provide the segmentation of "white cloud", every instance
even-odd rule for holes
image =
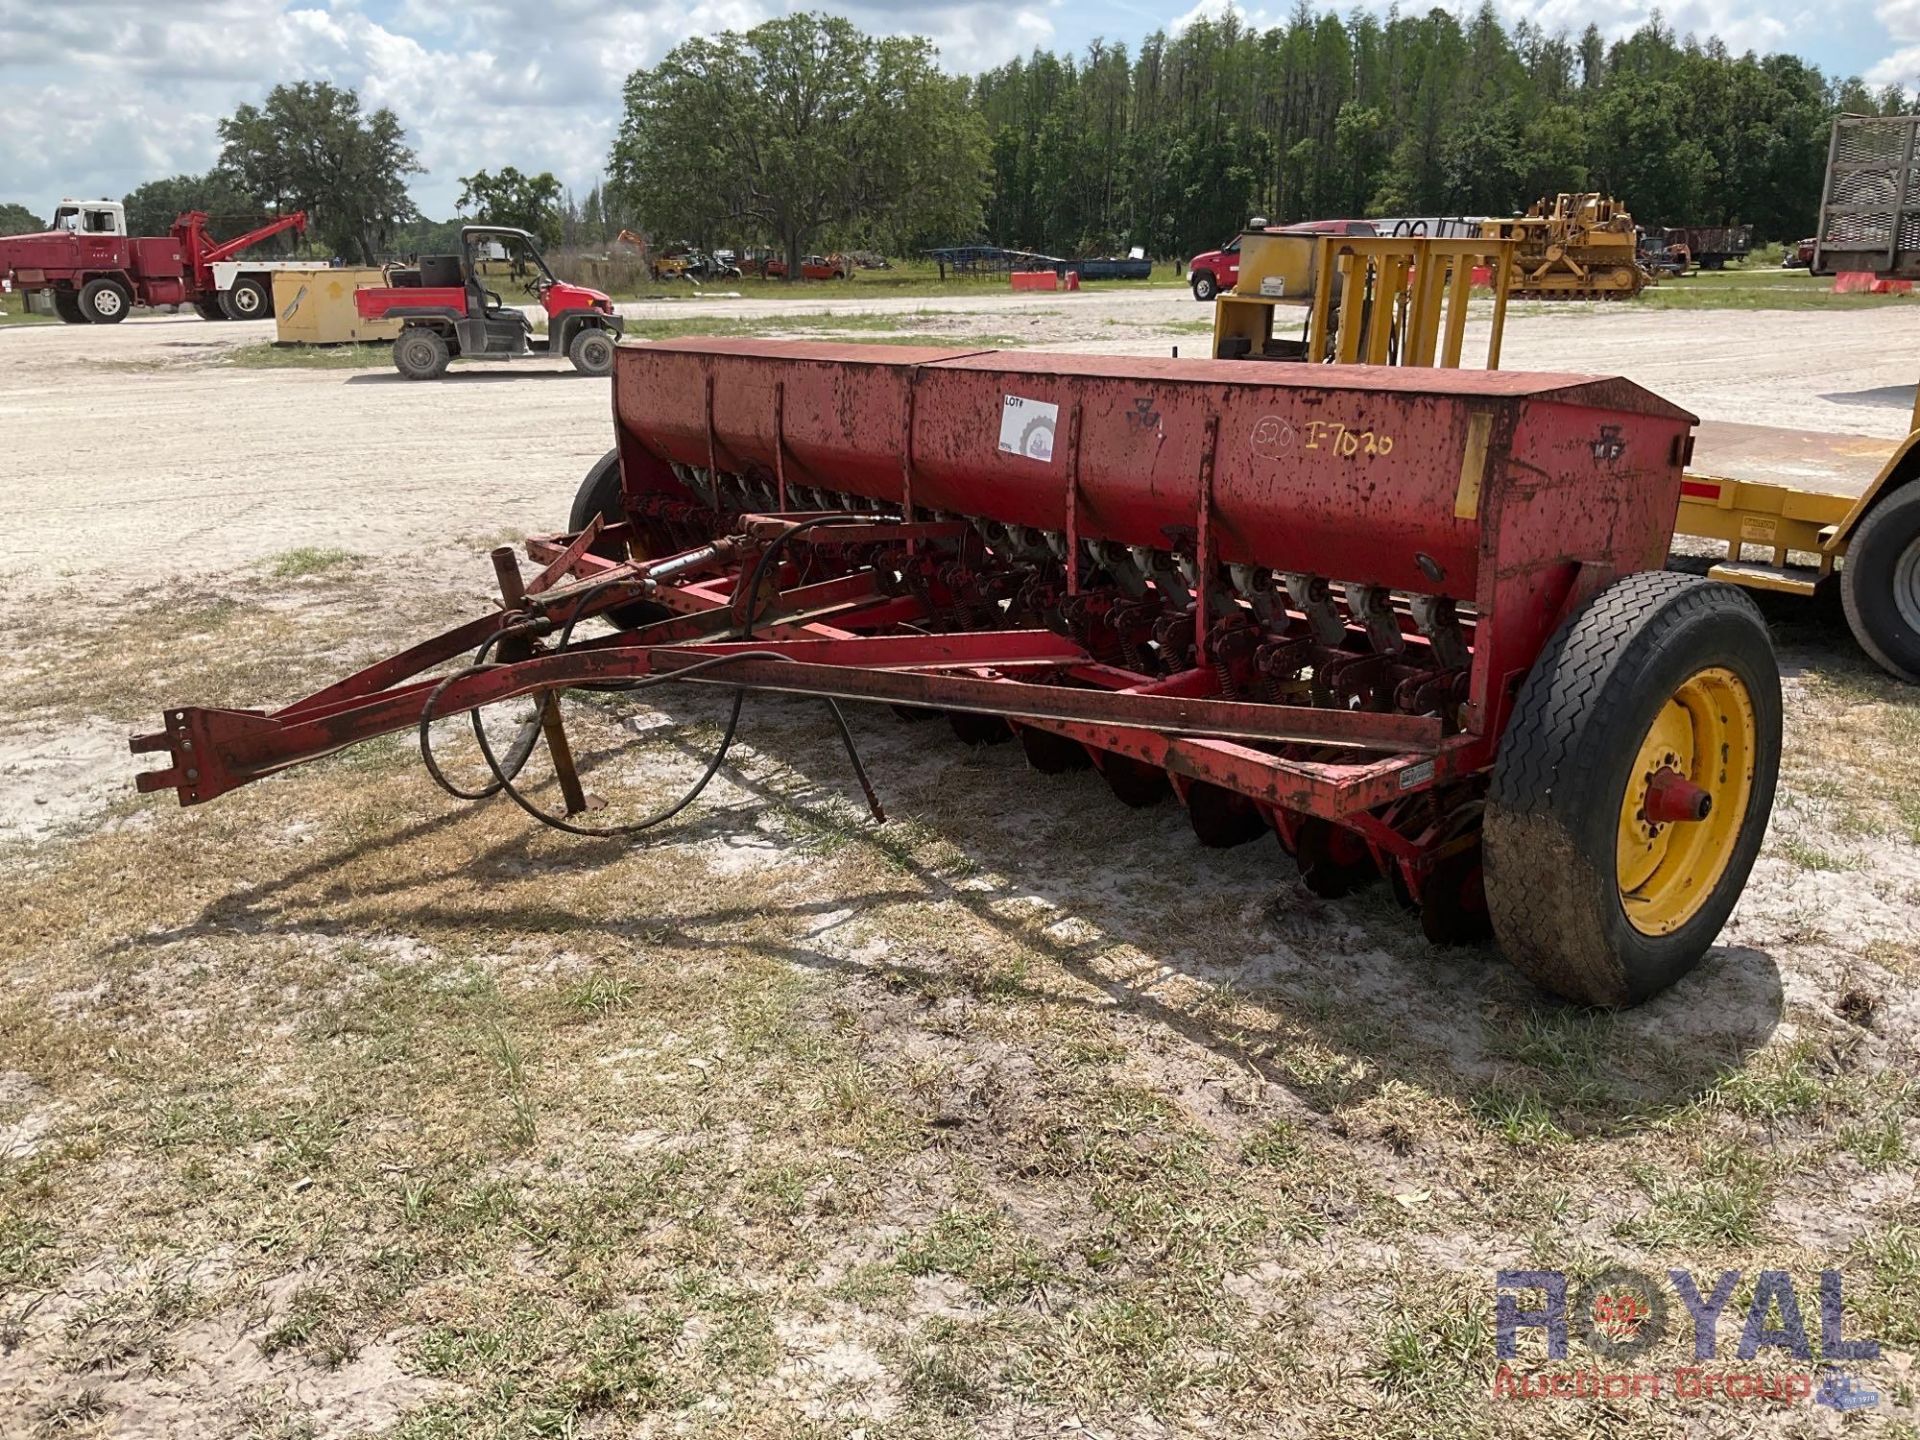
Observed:
[[[1868,69],[1864,78],[1873,85],[1896,85],[1910,89],[1920,87],[1920,0],[1885,0],[1875,10],[1876,17],[1892,39],[1901,46]]]
[[[1902,42],[1920,42],[1920,0],[1884,0],[1875,8],[1875,16],[1893,39]]]
[[[148,178],[206,168],[217,156],[216,120],[285,80],[319,77],[356,88],[369,106],[388,105],[398,114],[429,172],[413,184],[421,208],[436,217],[451,214],[461,174],[505,164],[552,171],[578,190],[598,179],[619,120],[621,83],[634,68],[655,62],[688,34],[743,28],[790,9],[823,4],[872,32],[928,34],[951,71],[976,71],[1043,46],[1077,48],[1096,33],[1131,42],[1163,23],[1173,30],[1225,8],[1226,0],[1171,0],[1192,9],[1165,21],[1157,0],[842,0],[717,0],[695,7],[678,0],[162,0],[0,0],[0,198],[42,209],[64,193],[117,195]],[[1735,51],[1820,50],[1834,42],[1834,17],[1793,0],[1639,0],[1597,11],[1588,0],[1495,0],[1505,21],[1528,18],[1550,31],[1576,33],[1596,18],[1610,40],[1629,34],[1658,9],[1680,34],[1718,35]],[[1887,37],[1866,77],[1874,83],[1920,83],[1920,0],[1881,0],[1872,13]],[[1292,0],[1247,0],[1242,16],[1261,28],[1285,21]],[[1865,0],[1843,0],[1850,43],[1873,46]],[[1464,16],[1479,0],[1439,0]],[[1403,12],[1422,10],[1429,0],[1403,0]],[[1344,14],[1347,0],[1314,0]],[[1360,0],[1382,14],[1391,0]]]
[[[0,0],[0,197],[43,210],[63,194],[120,194],[149,178],[206,169],[218,155],[216,121],[284,80],[324,79],[359,90],[364,105],[392,107],[429,172],[414,182],[416,201],[431,216],[451,215],[461,174],[505,164],[553,172],[578,190],[598,179],[618,122],[623,80],[692,33],[745,28],[797,6],[789,0],[713,0],[697,8],[664,0],[621,5],[594,0],[201,0]],[[976,70],[1054,41],[1053,0],[1017,0],[1012,9],[983,0],[850,0],[831,6],[874,33],[924,33],[936,40],[948,69]]]

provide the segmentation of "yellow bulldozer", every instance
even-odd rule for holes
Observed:
[[[1515,240],[1513,297],[1538,299],[1626,299],[1637,295],[1652,279],[1636,257],[1636,231],[1631,215],[1612,198],[1593,193],[1560,194],[1551,201],[1541,199],[1522,217],[1483,221],[1483,238]]]

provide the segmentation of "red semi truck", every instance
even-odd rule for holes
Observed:
[[[234,238],[218,242],[207,232],[208,215],[197,211],[181,214],[165,237],[135,237],[127,235],[123,206],[117,202],[62,200],[48,232],[0,238],[0,273],[27,295],[30,308],[48,307],[66,323],[118,323],[135,304],[151,306],[190,304],[204,319],[262,319],[271,313],[271,274],[278,269],[326,269],[324,262],[238,260],[234,257],[276,234],[306,229],[306,213],[293,212]]]

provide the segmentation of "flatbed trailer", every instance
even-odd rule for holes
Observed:
[[[1724,547],[1710,577],[1752,589],[1811,596],[1824,585],[1837,586],[1850,627],[1865,652],[1892,676],[1920,685],[1920,399],[1903,440],[1704,421],[1693,436],[1674,526],[1676,536]],[[1241,237],[1238,280],[1215,301],[1214,358],[1274,362],[1458,367],[1466,358],[1462,344],[1470,273],[1482,270],[1493,282],[1493,310],[1484,368],[1498,369],[1507,299],[1520,282],[1511,276],[1512,239],[1442,240],[1331,235],[1300,228],[1291,233],[1251,232]],[[1874,265],[1886,274],[1920,274],[1920,116],[1840,118],[1822,220],[1822,267]]]
[[[1729,552],[1713,572],[1717,578],[1775,592],[1808,595],[1839,573],[1835,563],[1847,549],[1836,541],[1852,532],[1885,485],[1898,489],[1920,466],[1920,432],[1898,442],[1877,437],[1798,431],[1784,428],[1702,422],[1696,433],[1695,459],[1708,462],[1686,472],[1676,533],[1726,544]]]
[[[1693,470],[1686,472],[1676,519],[1676,535],[1724,543],[1726,555],[1708,574],[1750,588],[1811,597],[1824,584],[1837,584],[1850,627],[1863,650],[1891,675],[1920,685],[1920,421],[1915,431],[1899,442],[1782,431],[1789,461],[1798,451],[1815,464],[1818,449],[1832,469],[1806,481],[1780,481]],[[1861,472],[1859,460],[1876,449],[1886,452],[1879,468]]]
[[[1918,390],[1907,436],[1900,441],[1749,426],[1702,425],[1694,453],[1701,466],[1684,477],[1675,533],[1725,544],[1725,557],[1710,574],[1752,588],[1811,596],[1823,583],[1837,583],[1849,625],[1864,650],[1890,674],[1920,685],[1920,394]],[[1841,116],[1834,123],[1812,270],[1819,275],[1861,269],[1893,277],[1920,276],[1920,183],[1913,168],[1920,153],[1920,114],[1882,117]]]

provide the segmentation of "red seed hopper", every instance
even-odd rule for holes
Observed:
[[[1438,943],[1493,934],[1538,982],[1582,1003],[1631,1003],[1669,984],[1706,953],[1741,890],[1769,814],[1779,751],[1780,691],[1765,627],[1736,588],[1663,571],[1693,417],[1624,380],[1508,372],[1280,365],[720,340],[621,347],[614,370],[616,448],[584,481],[568,533],[529,541],[534,575],[498,552],[503,607],[277,711],[178,709],[133,748],[171,756],[139,782],[193,803],[367,737],[426,721],[533,694],[569,814],[542,817],[589,832],[556,697],[579,684],[717,683],[944,712],[970,743],[1017,739],[1036,770],[1095,769],[1127,805],[1178,798],[1208,846],[1276,835],[1312,889],[1331,896],[1384,875]],[[516,779],[534,735],[491,763],[494,785],[539,813]]]

